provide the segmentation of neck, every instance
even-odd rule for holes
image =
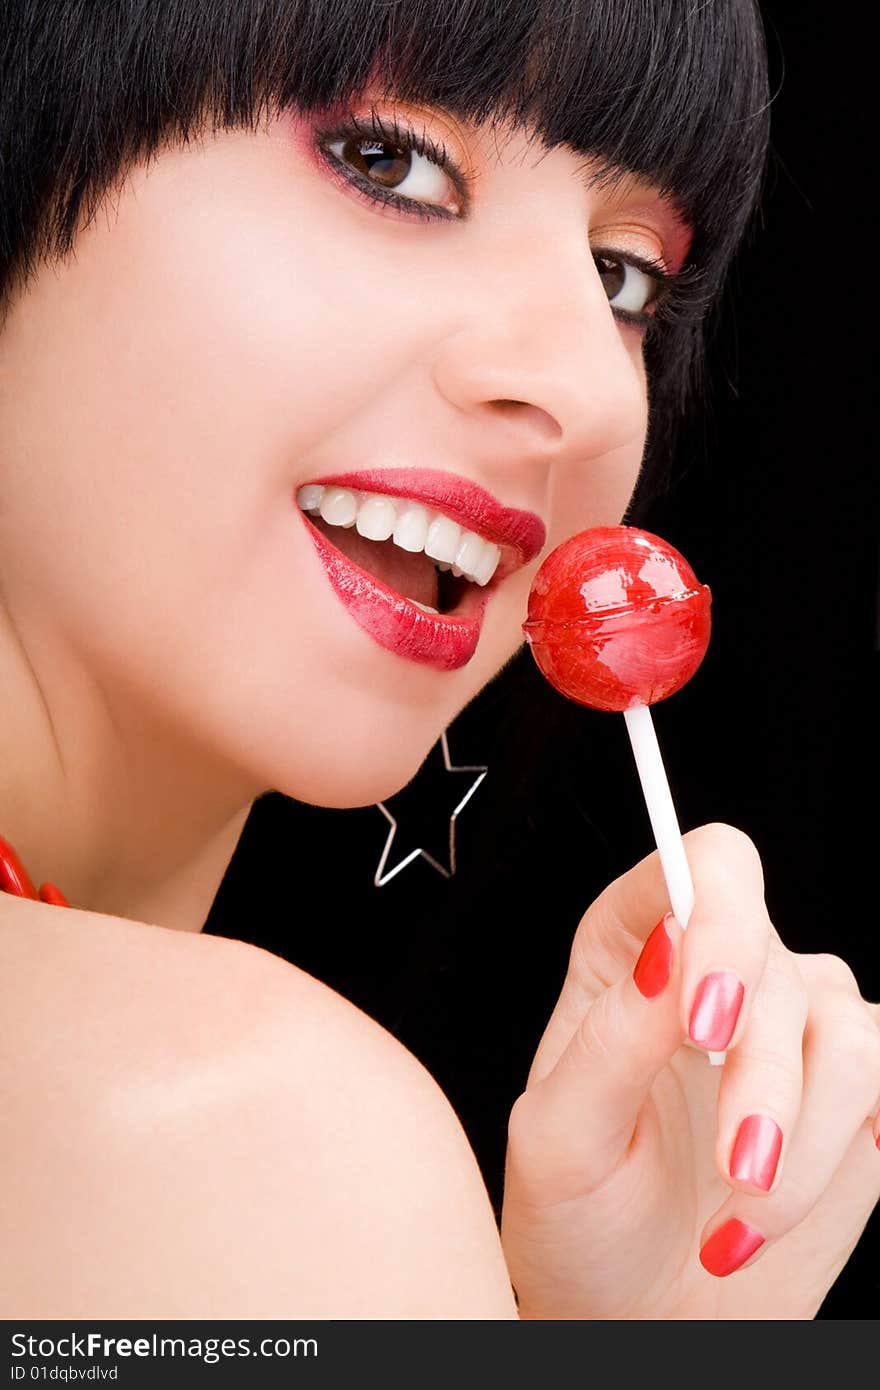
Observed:
[[[27,660],[19,643],[0,641],[0,676],[7,709],[0,732],[0,835],[13,847],[37,890],[45,881],[57,886],[71,907],[193,933],[201,931],[260,787],[197,743],[190,729],[158,714],[129,695],[96,688],[73,663],[65,663],[57,650],[41,665],[33,660],[35,643],[31,642]],[[36,678],[41,668],[50,678]]]
[[[25,829],[20,821],[18,831],[8,820],[0,827],[0,892],[112,916],[181,931],[198,932],[202,929],[247,820],[249,807],[244,807],[216,834],[183,857],[176,868],[163,876],[126,875],[124,869],[97,883],[73,863],[68,848],[59,844],[55,830]],[[56,874],[54,865],[67,861],[65,872]]]

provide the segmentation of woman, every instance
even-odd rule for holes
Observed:
[[[70,905],[0,896],[6,1117],[3,1304],[6,1317],[516,1317],[549,1318],[811,1317],[853,1245],[879,1193],[880,1028],[841,960],[786,952],[765,913],[758,855],[738,831],[711,825],[687,837],[698,900],[686,939],[672,918],[654,856],[618,880],[587,910],[573,942],[569,973],[512,1116],[500,1238],[466,1139],[442,1094],[414,1058],[337,994],[263,951],[199,934],[254,799],[270,787],[320,806],[367,805],[407,783],[445,726],[518,649],[528,586],[543,555],[573,531],[621,518],[642,469],[660,469],[700,356],[701,325],[757,198],[766,139],[767,97],[760,26],[752,4],[621,6],[614,3],[472,6],[180,2],[72,17],[65,4],[14,7],[2,84],[4,316],[0,340],[0,650],[6,689],[0,831],[37,883],[57,883]],[[721,1074],[700,1053],[727,1047]]]

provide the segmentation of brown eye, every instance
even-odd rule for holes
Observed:
[[[650,275],[628,260],[602,252],[594,252],[594,260],[610,303],[616,309],[635,315],[643,313],[658,295],[659,287],[658,279]]]
[[[384,141],[350,139],[340,143],[341,151],[338,157],[350,163],[358,172],[388,188],[393,188],[410,174],[412,159],[410,152]]]
[[[370,134],[349,134],[328,144],[327,149],[344,168],[357,176],[359,181],[387,191],[395,198],[457,213],[461,210],[461,196],[444,164],[415,148],[407,141],[391,140]]]
[[[625,271],[622,263],[606,256],[596,255],[595,260],[604,287],[610,301],[623,289],[625,281]]]

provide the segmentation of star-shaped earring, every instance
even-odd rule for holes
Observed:
[[[444,729],[440,740],[445,770],[450,773],[474,773],[479,774],[451,813],[449,820],[449,868],[445,866],[423,848],[419,847],[413,850],[391,869],[385,872],[387,862],[398,828],[398,821],[381,801],[375,804],[389,823],[389,831],[373,881],[376,887],[382,888],[418,857],[422,857],[447,880],[456,873],[455,839],[457,819],[488,773],[488,766],[470,766],[454,767],[451,762],[446,731]]]

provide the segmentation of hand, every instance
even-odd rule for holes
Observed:
[[[766,914],[760,859],[748,838],[727,826],[702,827],[684,837],[697,897],[687,933],[665,912],[669,902],[656,853],[612,884],[589,909],[578,928],[562,993],[538,1048],[526,1086],[511,1112],[501,1236],[522,1317],[548,1319],[811,1319],[851,1252],[879,1196],[880,1007],[863,1001],[847,964],[833,955],[795,955],[785,948]],[[695,1011],[702,1047],[688,1040],[688,1023],[706,977],[703,1007]],[[711,1066],[704,1050],[729,1048],[725,1066]]]

